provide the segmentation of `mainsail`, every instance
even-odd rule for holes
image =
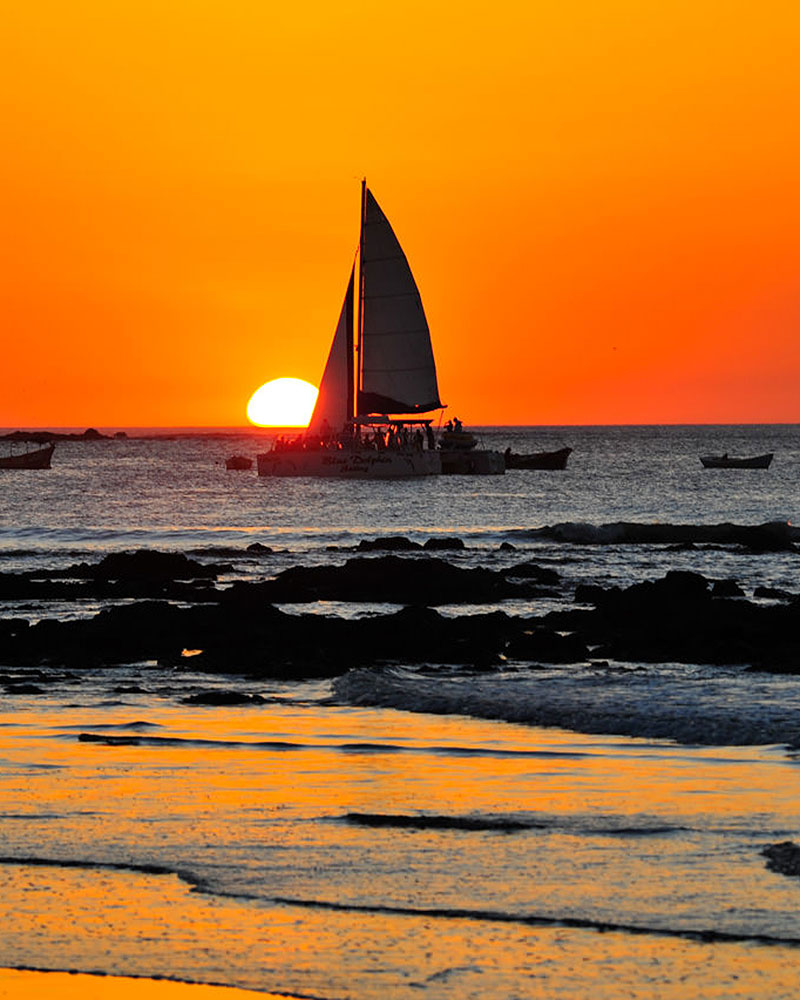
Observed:
[[[429,330],[420,296],[406,257],[389,223],[370,191],[366,190],[361,246],[362,302],[362,327],[360,341],[360,374],[357,408],[357,415],[424,413],[441,407]]]
[[[354,267],[350,278],[341,313],[320,384],[317,398],[308,427],[308,434],[321,435],[325,432],[324,423],[331,431],[340,432],[353,417],[353,353]]]

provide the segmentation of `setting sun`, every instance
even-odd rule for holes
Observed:
[[[247,407],[247,416],[252,423],[259,426],[303,427],[308,425],[317,396],[317,390],[312,384],[300,379],[285,377],[272,380],[261,386],[252,396]]]

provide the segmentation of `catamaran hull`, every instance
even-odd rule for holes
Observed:
[[[392,479],[439,475],[442,471],[440,455],[435,451],[364,451],[358,452],[322,451],[268,452],[256,455],[258,475],[262,477],[315,477],[357,479]]]

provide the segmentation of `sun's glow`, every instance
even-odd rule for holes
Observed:
[[[317,398],[318,390],[311,384],[303,380],[289,377],[284,377],[269,381],[260,387],[252,396],[247,407],[247,416],[252,423],[259,426],[294,427],[303,427],[308,425]]]

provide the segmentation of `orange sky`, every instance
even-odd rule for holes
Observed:
[[[248,397],[262,382],[284,375],[319,381],[357,243],[360,179],[364,174],[409,255],[431,325],[442,397],[468,423],[800,422],[800,8],[793,2],[598,0],[379,4],[314,0],[284,7],[262,0],[32,0],[7,5],[0,37],[0,218],[0,306],[4,330],[0,426],[243,425]]]

